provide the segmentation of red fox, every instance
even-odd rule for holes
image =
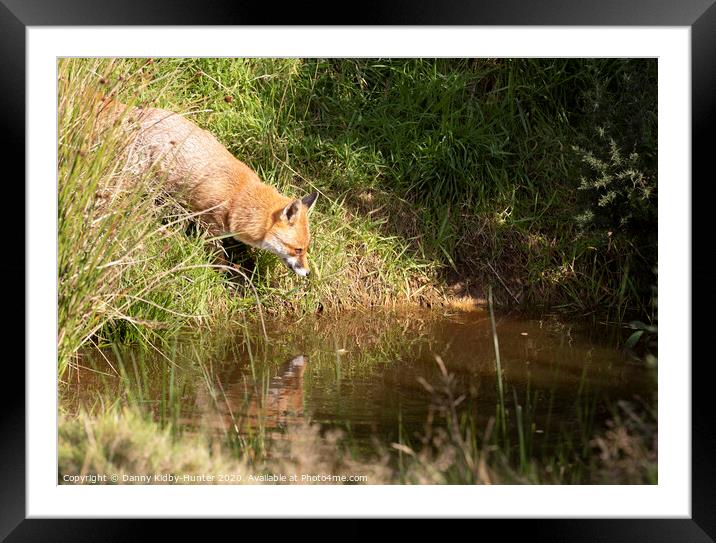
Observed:
[[[155,167],[165,180],[166,190],[193,213],[200,214],[200,219],[212,236],[232,236],[245,244],[267,250],[279,256],[286,266],[300,276],[307,277],[310,273],[307,257],[310,241],[308,216],[317,199],[317,191],[300,199],[292,199],[281,194],[273,187],[263,183],[251,168],[237,159],[210,133],[178,114],[158,108],[133,108],[128,120],[138,122],[138,130],[130,148],[130,159],[136,164]],[[111,112],[110,116],[121,115],[127,107],[115,101],[103,101],[102,110]]]

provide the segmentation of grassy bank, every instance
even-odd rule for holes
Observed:
[[[656,257],[656,61],[619,59],[367,59],[345,60],[313,59],[68,59],[59,62],[59,360],[61,375],[81,345],[121,340],[157,344],[183,325],[201,326],[246,318],[261,312],[317,312],[349,307],[406,303],[441,304],[451,297],[481,297],[491,283],[498,303],[555,309],[615,321],[637,317],[649,324],[655,317],[651,299]],[[156,190],[148,178],[130,191],[120,158],[127,132],[101,129],[94,124],[94,93],[110,94],[127,103],[163,107],[183,114],[213,133],[227,148],[285,194],[300,196],[316,189],[321,195],[312,217],[312,281],[291,275],[274,256],[251,249],[240,259],[246,278],[211,269],[213,248],[200,233],[187,234],[187,217],[168,202],[155,206]]]

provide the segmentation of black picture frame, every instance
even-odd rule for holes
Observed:
[[[20,292],[14,285],[23,281],[23,296],[31,286],[25,281],[25,251],[42,249],[25,247],[25,204],[24,178],[25,120],[25,31],[27,26],[104,25],[206,25],[281,24],[498,25],[683,26],[691,27],[692,67],[692,179],[700,179],[699,183],[692,182],[692,218],[708,217],[708,213],[697,213],[697,205],[708,205],[711,145],[708,136],[716,120],[716,5],[713,0],[683,0],[667,3],[662,0],[595,0],[524,2],[509,0],[500,2],[468,1],[432,2],[421,0],[386,3],[364,2],[359,8],[338,15],[333,6],[299,3],[279,9],[266,3],[245,3],[225,0],[200,3],[184,0],[135,0],[110,3],[85,0],[0,0],[0,94],[2,98],[0,144],[7,173],[11,164],[20,166],[13,174],[6,173],[4,186],[6,210],[18,215],[7,218],[5,242],[9,250],[2,265],[6,295]],[[709,359],[705,357],[692,366],[692,515],[691,519],[571,520],[529,520],[500,522],[500,536],[509,538],[515,531],[530,533],[528,537],[553,541],[716,541],[716,435],[709,398]],[[41,520],[25,518],[25,416],[24,369],[16,357],[6,355],[5,376],[9,384],[0,397],[0,541],[110,541],[124,539],[142,529],[136,520]],[[705,225],[700,229],[692,226],[692,248],[706,247],[699,252],[692,250],[692,281],[707,287],[699,291],[698,307],[707,307],[715,296],[705,283],[708,272],[707,255],[714,251],[703,237],[711,232]],[[698,319],[691,306],[692,338],[708,337],[709,319]],[[24,299],[7,307],[15,314],[25,315]],[[186,522],[172,522],[172,528],[188,535]],[[23,326],[22,335],[32,323],[13,317],[14,326]]]

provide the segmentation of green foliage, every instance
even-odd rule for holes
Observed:
[[[623,233],[629,236],[643,234],[655,241],[657,213],[657,59],[603,59],[585,63],[587,86],[578,92],[579,114],[574,117],[581,129],[577,132],[573,149],[582,166],[578,187],[581,197],[578,207],[582,209],[576,219],[582,228],[603,232]]]
[[[646,228],[653,238],[656,234],[657,208],[656,202],[657,196],[656,178],[652,172],[644,173],[644,166],[637,152],[632,152],[627,155],[618,148],[614,139],[607,137],[604,131],[599,129],[597,143],[602,147],[595,152],[573,147],[590,173],[588,177],[582,175],[578,189],[586,193],[585,204],[586,210],[576,218],[582,228],[606,231],[625,231],[632,235],[642,232]]]
[[[657,264],[658,189],[657,182],[657,69],[656,59],[609,59],[587,64],[589,86],[578,92],[578,101],[581,105],[581,115],[575,118],[583,128],[578,131],[572,149],[580,164],[573,219],[576,226],[578,242],[593,248],[595,265],[601,268],[605,278],[600,284],[614,294],[600,303],[611,308],[609,316],[620,322],[627,318],[655,319],[650,306],[651,291],[656,280],[653,272]]]

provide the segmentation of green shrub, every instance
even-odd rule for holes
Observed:
[[[596,144],[602,144],[597,151],[589,151],[575,146],[574,149],[589,172],[580,178],[579,190],[584,192],[586,196],[583,200],[586,210],[576,217],[581,229],[594,229],[606,232],[627,232],[631,235],[642,234],[646,229],[650,237],[655,237],[657,222],[657,187],[655,175],[651,172],[645,173],[645,166],[636,152],[626,153],[619,149],[613,138],[608,138],[603,129],[599,130]]]

